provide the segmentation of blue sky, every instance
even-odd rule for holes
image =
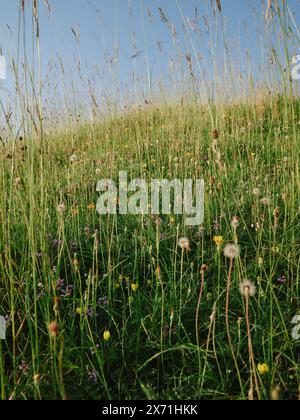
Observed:
[[[114,52],[118,50],[118,61],[109,84],[112,85],[114,77],[124,83],[132,78],[133,70],[146,79],[149,74],[154,81],[161,75],[168,77],[170,56],[177,56],[169,26],[162,22],[159,15],[159,6],[163,9],[166,16],[176,29],[181,46],[187,52],[196,53],[203,60],[208,60],[210,50],[203,17],[211,14],[210,0],[178,0],[181,12],[175,0],[49,0],[51,11],[50,15],[43,0],[39,0],[40,6],[41,46],[43,78],[48,74],[48,63],[60,56],[76,74],[74,62],[80,58],[82,72],[87,78],[96,65],[104,88],[108,79],[109,67],[106,62],[114,56]],[[259,48],[259,31],[263,25],[263,13],[261,0],[222,0],[223,14],[226,23],[230,52],[234,54],[235,50],[242,63],[246,58],[246,52],[252,56],[253,65],[261,59],[261,52]],[[0,18],[0,47],[6,57],[16,56],[18,25],[18,0],[2,0]],[[182,14],[192,22],[195,18],[195,7],[198,9],[201,34],[194,34],[189,24],[189,32],[195,42],[195,50],[184,32]],[[27,32],[27,54],[31,57],[31,20],[29,12],[31,1],[25,0],[27,12],[26,18]],[[299,0],[288,0],[291,11],[297,11],[300,5]],[[12,78],[8,71],[8,77],[5,83],[1,82],[3,88],[12,89]],[[71,28],[80,32],[80,42],[77,41]],[[131,58],[136,52],[140,55],[135,59]],[[158,41],[162,49],[158,49]],[[151,19],[148,15],[151,10]],[[132,7],[130,15],[130,3]]]

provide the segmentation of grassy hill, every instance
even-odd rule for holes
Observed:
[[[299,342],[292,338],[292,321],[299,311],[300,262],[299,253],[300,223],[299,132],[300,116],[299,101],[285,97],[265,97],[263,101],[254,97],[246,103],[212,105],[150,106],[95,124],[87,124],[64,131],[49,130],[42,136],[21,138],[2,147],[0,157],[0,312],[7,315],[7,339],[1,342],[0,360],[1,394],[3,399],[105,398],[130,399],[193,398],[205,399],[276,398],[294,399],[299,397]],[[100,179],[118,180],[119,170],[128,170],[128,178],[157,179],[205,179],[205,224],[191,228],[185,226],[182,216],[125,216],[119,215],[99,216],[95,208],[99,195],[95,186]],[[237,258],[228,258],[228,243],[239,247]],[[188,238],[189,246],[183,246],[179,238]],[[252,282],[248,289],[246,278]]]

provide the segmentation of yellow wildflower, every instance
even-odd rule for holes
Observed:
[[[105,330],[103,334],[103,338],[105,341],[109,341],[111,337],[111,333],[107,330]]]
[[[261,364],[257,364],[259,365],[257,366],[259,374],[263,376],[264,375],[268,373],[269,373],[269,366],[265,363]]]
[[[133,292],[137,292],[138,288],[139,288],[138,284],[134,283],[131,285],[131,288]]]
[[[217,246],[217,247],[221,247],[223,245],[224,241],[224,240],[223,236],[215,236],[214,239],[214,241]]]

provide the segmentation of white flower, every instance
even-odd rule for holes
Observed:
[[[232,225],[234,229],[237,229],[239,226],[239,217],[235,216],[236,217],[233,217],[232,221]]]
[[[240,285],[240,292],[243,296],[247,297],[248,296],[252,297],[255,296],[256,292],[256,287],[251,281],[246,279]]]
[[[269,206],[271,202],[271,200],[267,197],[263,197],[265,198],[262,198],[260,202],[261,202],[261,204],[265,206]]]
[[[230,259],[234,259],[239,257],[240,255],[240,248],[238,245],[234,244],[227,244],[224,249],[224,253],[225,257],[229,258]]]
[[[261,193],[259,188],[254,188],[253,191],[253,195],[255,196],[259,196],[260,194]]]
[[[70,157],[70,161],[71,163],[75,163],[78,159],[77,155],[76,154],[72,154]]]
[[[62,204],[59,204],[57,209],[58,211],[58,212],[62,214],[66,212],[66,208],[65,204],[61,203]]]
[[[22,183],[22,181],[20,177],[19,177],[15,179],[15,184],[17,187],[21,185]]]
[[[191,250],[190,247],[190,242],[188,238],[184,237],[182,238],[180,238],[178,244],[181,249],[184,250],[190,251]]]

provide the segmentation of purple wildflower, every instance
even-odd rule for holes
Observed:
[[[87,374],[90,381],[94,382],[96,385],[98,382],[98,376],[96,371],[94,370],[96,369],[91,369],[88,367],[86,367]]]
[[[95,353],[100,347],[99,343],[98,345],[97,343],[94,350],[94,348],[90,348],[90,351],[91,355],[95,355]]]
[[[39,283],[37,291],[37,298],[39,299],[45,296],[45,289],[42,283]]]
[[[91,318],[93,315],[93,309],[90,307],[89,307],[86,312],[86,316],[89,318]]]
[[[72,296],[74,287],[73,285],[70,285],[65,288],[67,289],[60,291],[62,292],[61,295],[64,299],[65,298]]]
[[[64,285],[64,280],[59,278],[57,281],[57,283],[56,287],[59,292],[63,287]]]
[[[22,373],[26,375],[28,373],[29,369],[28,364],[24,361],[23,360],[19,366],[19,369]]]
[[[70,243],[70,250],[73,252],[75,252],[79,250],[79,247],[77,243],[73,241],[73,242]]]
[[[282,276],[279,276],[277,280],[279,284],[285,284],[287,283],[287,279],[285,275],[280,275]]]
[[[104,298],[99,298],[98,303],[98,305],[105,307],[108,306],[108,298],[106,297],[102,297]]]
[[[62,240],[54,239],[52,242],[52,246],[55,248],[57,248],[63,245],[63,241]]]

